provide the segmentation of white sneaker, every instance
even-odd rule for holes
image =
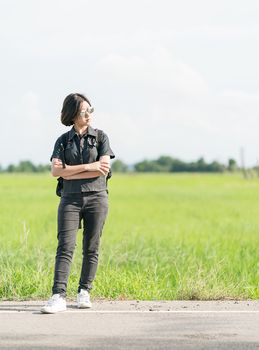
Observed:
[[[90,295],[88,291],[81,288],[80,293],[77,294],[77,300],[78,308],[91,308],[92,306],[92,304],[90,300]]]
[[[54,294],[47,302],[47,304],[40,309],[41,313],[46,313],[50,314],[59,312],[64,311],[66,311],[66,300],[58,294]]]

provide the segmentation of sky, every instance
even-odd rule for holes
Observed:
[[[111,146],[118,159],[130,164],[146,159],[154,159],[162,155],[167,155],[187,161],[196,160],[202,156],[208,162],[215,160],[225,163],[232,157],[240,163],[240,149],[244,150],[246,166],[259,164],[259,66],[259,1],[255,0],[180,0],[108,0],[89,1],[85,0],[0,0],[0,42],[1,46],[0,65],[0,109],[1,113],[0,164],[4,167],[11,163],[15,164],[22,160],[30,160],[37,164],[48,164],[56,138],[68,129],[60,123],[60,113],[64,99],[70,92],[82,92],[88,97],[95,108],[92,125],[108,133]]]

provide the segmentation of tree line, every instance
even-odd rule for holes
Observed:
[[[15,173],[38,173],[49,172],[51,168],[50,165],[41,165],[43,164],[36,165],[32,163],[32,162],[28,160],[23,160],[25,161],[20,161],[17,165],[13,164],[8,165],[6,168],[4,168],[0,166],[0,172]]]
[[[222,164],[216,161],[208,163],[203,159],[205,158],[200,158],[196,161],[189,162],[185,162],[179,159],[168,156],[160,156],[159,158],[152,160],[148,160],[146,159],[131,166],[128,165],[121,160],[120,159],[113,161],[111,168],[113,172],[122,172],[122,173],[135,171],[133,172],[214,172],[221,173],[227,171],[234,172],[239,170],[237,163],[234,159],[230,158],[227,164]],[[8,165],[5,169],[0,166],[0,172],[14,173],[18,172],[19,173],[35,173],[50,172],[50,165],[36,165],[28,160],[24,161],[20,161],[17,165],[13,164]]]
[[[152,160],[144,160],[133,165],[132,170],[136,172],[216,172],[221,173],[227,171],[233,172],[239,170],[236,160],[232,158],[229,159],[227,165],[215,161],[208,163],[203,159],[205,158],[200,158],[196,161],[188,162],[183,161],[179,159],[168,156],[160,156],[159,158]],[[112,165],[112,170],[116,172],[126,172],[131,169],[125,163],[120,160],[115,160]]]

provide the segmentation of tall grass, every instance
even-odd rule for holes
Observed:
[[[245,180],[240,175],[228,175],[188,174],[174,175],[170,174],[120,175],[115,174],[109,184],[110,210],[102,237],[99,266],[92,294],[94,298],[128,299],[206,299],[246,298],[259,299],[259,179]],[[48,175],[13,175],[0,175],[0,299],[24,299],[47,298],[51,292],[56,245],[56,211],[59,199],[55,195],[55,180]],[[75,297],[77,290],[81,266],[81,245],[82,233],[80,229],[69,281],[68,297]]]

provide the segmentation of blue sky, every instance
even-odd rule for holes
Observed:
[[[87,94],[95,108],[93,125],[107,132],[117,157],[130,164],[145,158],[154,158],[164,154],[187,160],[194,160],[202,156],[208,161],[215,160],[226,162],[229,157],[239,158],[240,147],[244,147],[247,166],[259,163],[259,113],[259,1],[211,1],[195,0],[170,1],[162,0],[100,1],[66,0],[60,1],[2,0],[0,19],[1,60],[0,71],[1,75],[0,86],[1,96],[0,105],[2,122],[0,164],[5,166],[28,158],[36,163],[47,163],[56,138],[67,129],[60,122],[60,111],[64,97],[71,92],[81,92]]]

